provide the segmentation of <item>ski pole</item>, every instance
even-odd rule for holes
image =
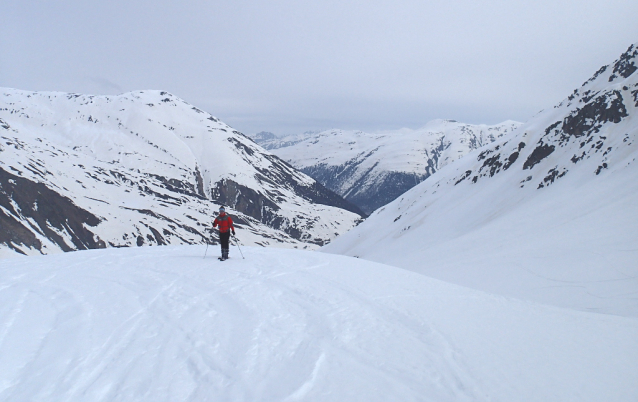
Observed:
[[[243,252],[242,252],[237,239],[235,235],[233,235],[233,239],[234,239],[237,246],[239,250],[241,255],[242,255],[242,259],[245,259],[244,255],[243,257]]]
[[[206,239],[206,248],[205,253],[203,258],[205,259],[207,252],[208,246],[208,242]]]

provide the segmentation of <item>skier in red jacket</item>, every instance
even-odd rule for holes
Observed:
[[[220,258],[221,262],[229,258],[229,242],[231,230],[233,235],[235,235],[235,231],[232,219],[230,216],[225,213],[225,209],[222,205],[219,210],[219,214],[213,223],[213,227],[217,227],[219,224],[219,237],[220,239],[222,256]]]

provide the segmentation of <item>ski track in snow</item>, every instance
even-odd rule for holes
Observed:
[[[638,340],[638,320],[566,310],[495,296],[449,284],[403,270],[358,259],[312,252],[246,248],[244,261],[233,248],[231,261],[220,262],[212,255],[203,260],[204,246],[170,246],[133,249],[110,249],[4,260],[0,272],[0,400],[107,400],[324,401],[345,400],[351,401],[600,400],[631,400],[638,396]]]

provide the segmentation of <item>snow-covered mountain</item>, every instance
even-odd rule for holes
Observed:
[[[353,258],[301,250],[244,247],[245,259],[236,258],[223,262],[203,257],[205,245],[94,250],[4,260],[0,266],[0,401],[364,401],[493,401],[625,402],[638,400],[638,319],[573,311],[500,297],[438,281],[406,270]]]
[[[554,107],[540,113],[514,132],[446,167],[384,208],[379,209],[362,224],[326,247],[326,251],[356,256],[406,268],[449,281],[492,292],[564,306],[623,315],[638,316],[638,74],[638,47],[635,43],[614,63],[603,67],[570,96]]]
[[[519,122],[509,121],[494,126],[466,124],[448,120],[434,120],[418,130],[406,129],[374,134],[358,131],[332,130],[280,137],[264,132],[251,136],[255,141],[357,206],[367,214],[393,200],[443,167],[465,155],[472,150],[490,143],[520,126]]]
[[[286,244],[297,247],[322,244],[353,227],[361,219],[356,208],[214,117],[166,92],[143,91],[114,96],[89,96],[73,94],[0,89],[0,253],[9,251],[27,254],[101,247],[114,247],[149,244],[193,244],[216,240],[209,232],[214,214],[219,205],[229,206],[240,228],[238,235],[246,244]]]

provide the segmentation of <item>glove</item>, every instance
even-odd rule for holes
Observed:
[[[236,231],[232,230],[232,235],[235,236],[235,232]]]

